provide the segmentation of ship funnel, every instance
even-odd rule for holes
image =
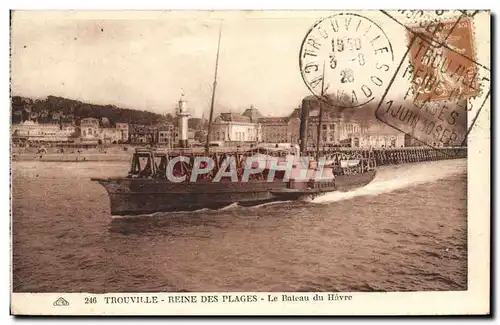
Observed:
[[[303,153],[307,148],[307,129],[309,114],[309,102],[305,99],[302,101],[301,110],[299,136],[300,152]]]

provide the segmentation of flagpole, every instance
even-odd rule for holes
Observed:
[[[210,144],[209,146],[212,126],[212,122],[213,116],[214,106],[216,90],[217,80],[218,67],[219,57],[220,47],[221,35],[222,23],[221,21],[219,28],[219,34],[217,52],[216,57],[216,61],[214,79],[213,84],[211,104],[209,117],[207,134],[205,150],[207,154],[209,152]]]

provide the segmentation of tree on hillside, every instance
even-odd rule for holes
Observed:
[[[152,112],[135,110],[117,107],[113,105],[98,105],[55,96],[49,96],[44,99],[39,99],[33,100],[29,98],[18,96],[13,96],[11,100],[12,108],[12,123],[18,123],[29,118],[32,111],[37,113],[37,119],[42,123],[48,123],[61,118],[77,121],[77,125],[82,118],[93,117],[100,119],[106,118],[111,126],[118,122],[144,124],[152,124],[159,123],[164,116]],[[169,119],[173,119],[170,115]]]

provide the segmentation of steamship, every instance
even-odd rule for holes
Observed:
[[[105,187],[109,197],[112,215],[128,216],[160,212],[191,211],[205,208],[216,209],[236,203],[242,206],[251,206],[274,201],[295,200],[309,198],[335,191],[349,191],[366,185],[375,177],[376,171],[374,156],[347,156],[343,153],[334,154],[326,164],[320,164],[319,152],[323,110],[323,102],[320,106],[316,157],[305,156],[305,149],[309,112],[305,109],[301,109],[300,138],[300,146],[291,146],[287,148],[269,148],[258,146],[249,149],[216,147],[211,147],[209,142],[211,131],[217,80],[217,75],[221,35],[220,30],[218,43],[207,137],[204,148],[187,148],[187,121],[189,114],[183,98],[179,101],[178,110],[180,139],[178,148],[163,151],[150,148],[137,148],[133,154],[129,173],[126,177],[104,178],[90,178]],[[199,157],[210,158],[214,163],[210,171],[201,175],[194,173]],[[245,176],[245,163],[250,156],[262,167],[256,172]],[[226,169],[229,161],[234,162],[236,173],[230,176],[218,177],[219,171]],[[288,164],[289,169],[283,168],[283,164]]]

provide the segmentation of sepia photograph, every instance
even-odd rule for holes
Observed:
[[[11,10],[10,25],[10,156],[11,182],[11,313],[15,315],[184,314],[489,314],[490,132],[490,12],[486,10],[361,10],[105,11],[71,11]],[[456,306],[437,306],[440,299],[457,300]]]

